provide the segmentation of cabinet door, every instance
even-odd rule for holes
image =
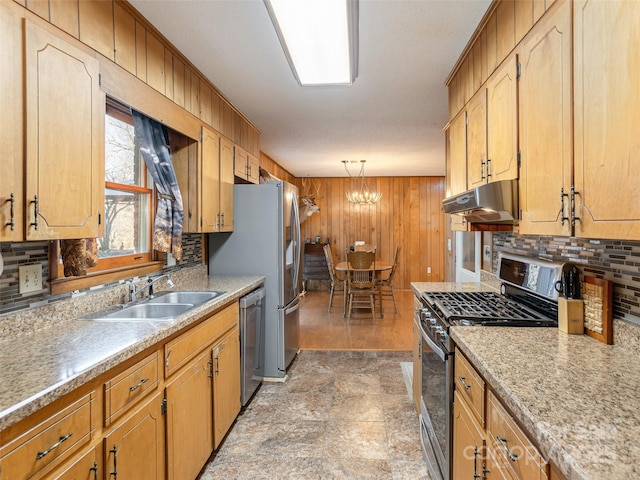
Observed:
[[[219,220],[220,194],[220,136],[214,131],[203,126],[202,131],[201,154],[201,167],[200,172],[202,184],[201,191],[201,223],[200,227],[202,232],[218,232]]]
[[[0,78],[0,110],[2,117],[0,128],[0,164],[1,168],[0,187],[0,241],[24,241],[23,208],[23,90],[22,57],[22,28],[20,18],[9,5],[2,3],[0,7],[0,63],[3,69]]]
[[[220,227],[219,231],[225,232],[229,232],[233,231],[234,217],[234,184],[233,143],[223,137],[221,138],[220,155]]]
[[[27,239],[81,238],[102,236],[104,228],[101,219],[104,206],[104,133],[105,99],[99,88],[99,65],[97,59],[81,48],[73,45],[26,19],[25,26],[26,118],[26,213]]]
[[[576,223],[575,236],[592,238],[640,239],[640,204],[638,200],[640,171],[640,92],[638,85],[640,74],[640,30],[637,25],[640,14],[640,1],[605,1],[599,2],[575,1],[574,6],[574,63],[575,179],[577,215],[580,219]]]
[[[484,438],[483,431],[458,393],[455,391],[454,398],[453,441],[453,478],[458,479],[469,479],[482,478],[484,447]]]
[[[237,416],[240,410],[240,360],[239,331],[238,327],[234,327],[223,339],[214,346],[211,353],[213,364],[213,397],[214,427],[214,448],[217,448]]]
[[[518,177],[517,151],[517,63],[516,55],[509,57],[487,82],[487,153],[488,159],[487,174],[489,182],[506,179],[513,179]]]
[[[519,85],[519,141],[521,153],[520,182],[520,198],[521,218],[518,231],[523,234],[571,235],[570,221],[562,221],[562,217],[568,215],[570,206],[568,197],[561,199],[561,191],[569,194],[571,186],[572,153],[571,90],[571,6],[569,2],[557,2],[522,43],[520,50],[521,75]]]
[[[470,101],[467,108],[468,121],[467,132],[467,180],[468,188],[474,188],[482,184],[487,182],[487,115],[486,100],[487,96],[486,89],[482,88]]]
[[[449,194],[453,195],[464,192],[467,188],[467,160],[466,137],[466,113],[463,109],[454,119],[451,123],[448,132],[449,154]]]
[[[165,478],[165,423],[161,412],[162,400],[161,393],[152,398],[149,402],[127,418],[122,424],[103,438],[105,478],[115,478],[145,480],[156,480]]]
[[[248,155],[246,151],[236,145],[234,148],[234,174],[246,181],[248,177]]]
[[[247,180],[254,184],[259,184],[259,159],[251,154],[248,154],[248,173]]]
[[[211,378],[211,359],[210,352],[207,348],[195,361],[185,367],[179,375],[166,387],[167,411],[167,463],[168,467],[167,476],[169,480],[178,480],[195,478],[207,460],[213,450],[213,432]]]
[[[103,478],[103,471],[99,461],[99,453],[97,448],[92,447],[89,451],[79,456],[77,459],[70,461],[68,466],[58,473],[54,474],[51,478],[58,480],[96,480],[99,478]]]

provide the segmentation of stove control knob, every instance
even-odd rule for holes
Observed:
[[[437,322],[435,318],[430,318],[430,323],[432,326],[436,326]]]

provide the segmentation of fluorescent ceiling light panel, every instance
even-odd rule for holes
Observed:
[[[286,55],[294,74],[301,85],[352,84],[357,75],[357,39],[358,33],[357,0],[264,0]]]

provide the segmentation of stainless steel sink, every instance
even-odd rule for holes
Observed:
[[[127,307],[108,314],[96,317],[95,320],[142,320],[169,321],[195,307],[193,304],[183,303],[144,303]]]
[[[215,291],[168,291],[166,292],[158,293],[153,299],[149,300],[149,304],[163,303],[168,304],[185,304],[200,305],[206,302],[222,295],[227,292]]]
[[[223,291],[168,291],[157,294],[154,298],[129,305],[119,309],[114,310],[114,306],[105,310],[80,317],[81,319],[85,319],[103,321],[138,321],[142,320],[153,321],[171,321],[190,310],[226,293]]]

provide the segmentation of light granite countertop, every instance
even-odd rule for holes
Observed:
[[[640,369],[636,343],[605,345],[586,335],[569,335],[555,328],[489,327],[455,326],[451,328],[451,337],[531,436],[545,458],[553,461],[569,480],[582,479],[637,479],[640,474]],[[415,294],[427,291],[470,291],[495,290],[491,285],[476,283],[417,283],[411,283]]]
[[[123,294],[113,292],[118,286],[101,293],[90,293],[83,298],[73,299],[34,309],[13,318],[3,318],[2,323],[11,323],[11,328],[0,329],[0,432],[6,428],[150,346],[159,342],[207,314],[233,301],[262,284],[265,277],[257,276],[206,276],[206,269],[198,269],[187,278],[177,279],[180,274],[172,275],[177,290],[202,290],[225,291],[225,294],[193,309],[171,321],[104,321],[78,320],[77,317],[119,302]],[[119,290],[125,291],[127,286],[120,286]]]
[[[555,328],[473,327],[451,327],[452,338],[532,437],[546,458],[552,460],[569,479],[637,479],[640,472],[640,369],[637,354],[619,346],[603,344],[586,335],[568,335]]]

